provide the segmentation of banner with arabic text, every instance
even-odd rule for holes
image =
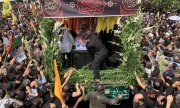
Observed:
[[[43,0],[41,1],[42,5],[42,8],[44,17],[49,18],[62,18],[84,17],[92,17],[111,16],[118,16],[135,14],[137,9],[136,8],[137,0]]]

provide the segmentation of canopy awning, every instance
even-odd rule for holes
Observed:
[[[116,16],[131,15],[136,13],[137,7],[137,0],[112,0],[114,1],[106,0],[42,0],[42,7],[43,13],[45,18],[65,18],[90,17],[97,17],[112,16]]]

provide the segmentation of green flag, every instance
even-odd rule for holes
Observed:
[[[18,46],[20,45],[22,38],[22,36],[18,36],[17,39],[16,37],[12,45],[12,50],[13,50]]]

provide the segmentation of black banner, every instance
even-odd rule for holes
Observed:
[[[136,10],[136,4],[137,0],[42,0],[42,6],[44,17],[56,18],[71,17],[94,17],[109,16],[113,16],[128,15],[135,14]]]

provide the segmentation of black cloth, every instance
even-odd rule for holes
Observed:
[[[142,93],[142,94],[144,98],[144,103],[146,107],[147,108],[152,108],[154,105],[155,104],[153,100],[148,97],[145,93]]]
[[[94,35],[90,38],[90,42],[87,44],[87,48],[90,49],[90,48],[94,49],[95,53],[95,56],[101,56],[105,55],[105,57],[108,53],[108,51],[101,41],[98,37],[99,36]]]
[[[88,50],[89,50],[93,49],[94,53],[94,59],[91,65],[93,71],[95,76],[95,79],[99,79],[100,78],[99,75],[99,69],[102,62],[103,64],[103,62],[106,58],[108,55],[108,51],[101,41],[98,37],[99,36],[94,35],[92,37],[91,35],[90,41],[87,45]]]
[[[160,69],[156,66],[152,72],[151,76],[153,77],[157,77],[159,75],[160,71]]]
[[[138,103],[133,102],[133,108],[153,108],[153,107],[155,104],[153,100],[148,97],[145,93],[140,93],[143,95],[144,103],[141,105],[136,104]]]
[[[178,105],[173,101],[171,104],[171,108],[180,108],[180,105]]]
[[[56,97],[55,98],[53,102],[54,103],[55,103],[57,108],[62,108],[62,104],[61,104],[59,99]]]
[[[68,96],[70,97],[66,100],[65,101],[66,105],[70,107],[73,107],[78,99],[78,97],[72,97],[72,94]]]
[[[175,93],[175,89],[171,86],[167,88],[166,88],[165,92],[166,90],[166,96],[171,95],[173,95]]]
[[[72,53],[71,52],[69,53],[62,53],[63,64],[63,68],[64,67],[68,68],[72,66]],[[65,55],[67,57],[67,61],[65,58]]]
[[[139,105],[134,102],[133,103],[133,108],[147,108],[147,105],[145,104]]]
[[[165,39],[164,46],[168,46],[170,43],[167,39]]]

